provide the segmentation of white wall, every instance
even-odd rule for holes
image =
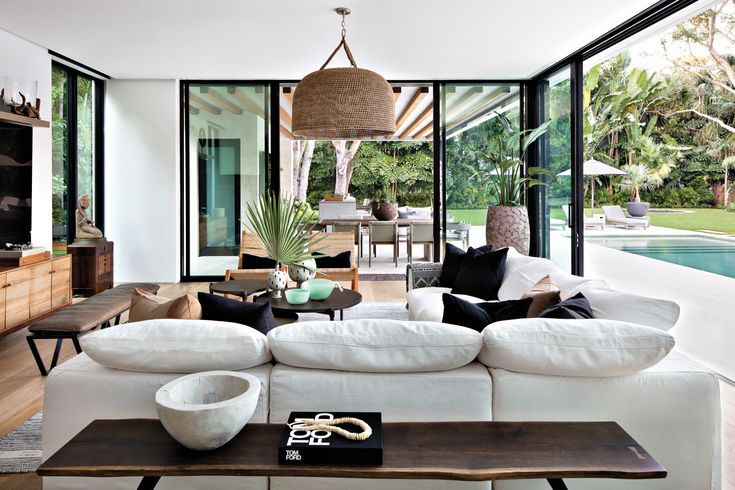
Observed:
[[[138,80],[109,80],[106,87],[105,118],[105,236],[115,242],[115,282],[141,281],[160,282],[177,282],[179,278],[179,144],[178,83],[173,80],[156,81]]]
[[[11,76],[24,80],[38,80],[37,97],[41,99],[41,119],[50,120],[51,112],[51,59],[47,50],[0,29],[0,77]],[[51,179],[52,173],[51,152],[51,128],[33,128],[32,203],[32,212],[31,239],[34,244],[45,247],[48,251],[52,249],[52,202]]]

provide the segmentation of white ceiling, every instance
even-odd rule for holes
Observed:
[[[377,71],[389,79],[474,79],[527,78],[582,46],[656,2],[650,0],[454,0],[208,0],[2,0],[1,28],[118,78],[263,79],[299,79],[320,66],[339,41],[339,18],[332,9],[341,5],[353,9],[347,20],[348,40],[359,66]],[[342,55],[333,67],[347,63]]]

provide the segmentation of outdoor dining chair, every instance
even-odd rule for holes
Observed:
[[[362,241],[363,237],[362,232],[362,227],[361,223],[357,222],[344,222],[346,223],[333,224],[332,228],[334,232],[351,232],[355,237],[355,243],[358,247],[357,256],[357,264],[359,268],[360,263],[360,259],[363,255],[363,250]]]
[[[411,223],[409,228],[408,241],[408,257],[409,263],[412,263],[413,251],[413,245],[417,244],[424,245],[431,245],[431,251],[433,255],[433,246],[434,242],[433,231],[433,223]]]
[[[369,267],[371,267],[372,257],[377,254],[377,245],[384,244],[393,246],[393,257],[396,268],[398,266],[398,227],[396,222],[392,221],[376,221],[374,222],[369,222]]]

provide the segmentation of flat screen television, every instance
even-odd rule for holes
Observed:
[[[4,247],[5,243],[26,243],[30,241],[31,235],[32,158],[32,128],[0,122],[0,248]]]

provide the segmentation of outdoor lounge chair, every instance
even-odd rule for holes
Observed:
[[[617,225],[622,225],[625,229],[634,228],[640,228],[647,229],[649,225],[649,221],[645,218],[633,218],[626,216],[621,207],[617,205],[613,205],[611,206],[602,206],[605,216],[607,222]]]
[[[600,230],[604,230],[604,220],[593,217],[584,216],[584,225],[585,229],[590,229],[599,228]],[[556,223],[555,222],[561,221],[565,226],[569,219],[569,208],[566,206],[561,206],[562,209],[566,217],[566,220],[559,220],[554,218],[550,218],[550,227],[553,227]],[[562,231],[566,228],[562,227]]]

